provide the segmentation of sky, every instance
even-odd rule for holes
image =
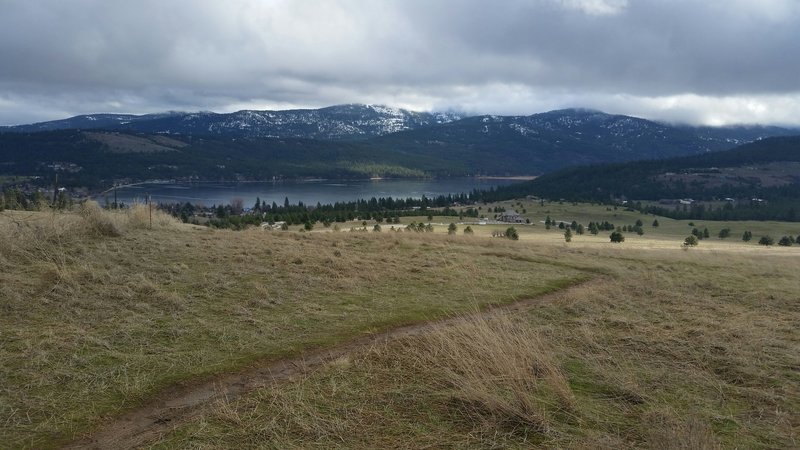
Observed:
[[[455,111],[471,114],[527,115],[560,108],[581,107],[669,122],[712,125],[765,124],[800,126],[800,0],[295,0],[0,0],[0,125],[21,124],[100,112],[143,114],[173,110],[229,112],[244,109],[313,108],[346,103],[380,104],[422,111]]]

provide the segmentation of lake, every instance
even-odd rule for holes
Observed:
[[[314,180],[267,182],[217,183],[212,182],[194,183],[164,183],[144,184],[118,188],[117,193],[118,201],[128,204],[136,202],[144,202],[148,194],[155,203],[189,203],[207,206],[231,203],[232,199],[241,198],[247,207],[254,205],[257,198],[264,202],[282,204],[287,197],[292,204],[299,202],[310,205],[323,204],[376,197],[410,198],[430,197],[449,194],[467,193],[475,189],[488,189],[494,186],[501,186],[520,181],[504,179],[453,178],[444,179],[398,179],[376,180]],[[113,190],[96,199],[102,204],[106,199],[113,203],[114,197]]]

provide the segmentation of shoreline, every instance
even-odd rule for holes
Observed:
[[[511,180],[526,181],[530,181],[538,178],[538,176],[528,175],[523,176],[481,176],[469,177],[472,178],[478,179],[497,180]]]

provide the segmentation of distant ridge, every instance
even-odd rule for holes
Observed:
[[[231,113],[197,112],[170,112],[158,114],[135,115],[123,114],[93,114],[76,116],[68,119],[7,127],[0,127],[0,131],[25,132],[34,132],[70,129],[97,129],[194,136],[271,137],[317,139],[362,139],[400,131],[450,122],[461,118],[459,114],[417,112],[377,105],[347,104],[314,109],[278,110],[243,110]]]
[[[585,134],[612,130],[618,136],[624,136],[631,145],[622,144],[621,151],[640,151],[631,148],[638,133],[645,132],[638,140],[674,138],[682,133],[691,142],[685,153],[690,154],[703,147],[709,151],[719,150],[766,137],[799,134],[800,130],[769,126],[752,125],[717,127],[697,127],[665,124],[635,117],[611,114],[588,108],[569,108],[523,116],[508,116],[494,115],[472,116],[451,112],[419,112],[379,105],[345,104],[315,109],[271,110],[243,110],[231,113],[169,111],[162,113],[140,115],[122,114],[86,114],[64,119],[17,126],[0,127],[0,132],[35,132],[74,129],[79,130],[112,130],[144,133],[189,136],[215,136],[261,138],[289,138],[339,140],[359,140],[428,128],[437,129],[442,133],[451,133],[456,129],[445,125],[466,120],[463,124],[468,135],[472,134],[471,123],[478,120],[494,129],[507,127],[520,134],[543,134],[562,133],[567,140],[592,146],[596,143]]]

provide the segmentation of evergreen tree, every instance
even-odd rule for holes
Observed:
[[[614,243],[620,243],[624,241],[625,239],[623,235],[620,231],[615,231],[610,234],[610,241]]]
[[[744,231],[744,232],[742,236],[742,240],[745,242],[749,242],[752,238],[752,233],[749,231]]]
[[[505,237],[512,240],[518,240],[519,236],[517,231],[514,226],[507,228],[506,232],[505,233]]]
[[[564,237],[566,242],[571,242],[572,238],[572,231],[570,227],[567,227],[564,233]]]
[[[656,219],[655,219],[652,224],[652,227],[659,227],[659,225],[660,225],[658,220]]]
[[[455,234],[457,231],[457,227],[455,223],[450,223],[448,227],[448,234],[451,235]]]

